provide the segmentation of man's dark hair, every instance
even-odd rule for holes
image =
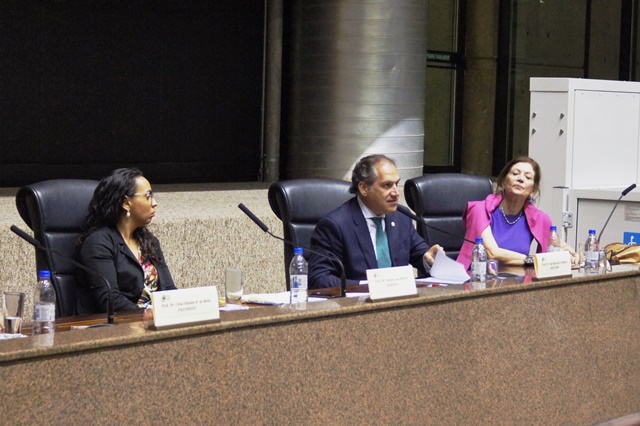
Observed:
[[[385,155],[379,154],[374,154],[361,158],[356,164],[352,173],[352,181],[350,189],[349,188],[350,193],[357,194],[359,193],[358,186],[361,181],[364,185],[371,186],[377,179],[376,165],[383,161],[387,161],[395,166],[395,161]]]

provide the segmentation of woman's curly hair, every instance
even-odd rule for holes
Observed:
[[[90,234],[100,227],[116,227],[123,213],[123,204],[127,196],[132,197],[136,192],[136,179],[144,175],[138,168],[121,168],[113,171],[99,182],[90,201],[82,236],[77,240],[80,246]],[[158,239],[144,226],[136,229],[133,235],[139,246],[143,257],[154,263],[162,261]]]

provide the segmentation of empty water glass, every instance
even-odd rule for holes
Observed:
[[[4,319],[3,323],[4,331],[2,332],[9,334],[21,334],[21,330],[23,313],[25,296],[25,293],[19,292],[3,292],[2,307],[2,311]]]

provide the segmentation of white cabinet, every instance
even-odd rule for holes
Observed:
[[[563,238],[573,246],[585,239],[589,229],[596,229],[598,235],[615,202],[626,187],[640,180],[640,83],[603,80],[560,78],[530,78],[531,99],[530,104],[529,155],[539,162],[542,170],[541,197],[537,205],[549,214],[554,224],[563,227]],[[623,241],[625,233],[640,233],[640,218],[635,209],[640,209],[640,188],[637,193],[632,192],[623,199],[603,235],[603,243]]]

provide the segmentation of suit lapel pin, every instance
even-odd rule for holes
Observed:
[[[395,227],[395,222],[392,221],[391,224],[392,227]]]

